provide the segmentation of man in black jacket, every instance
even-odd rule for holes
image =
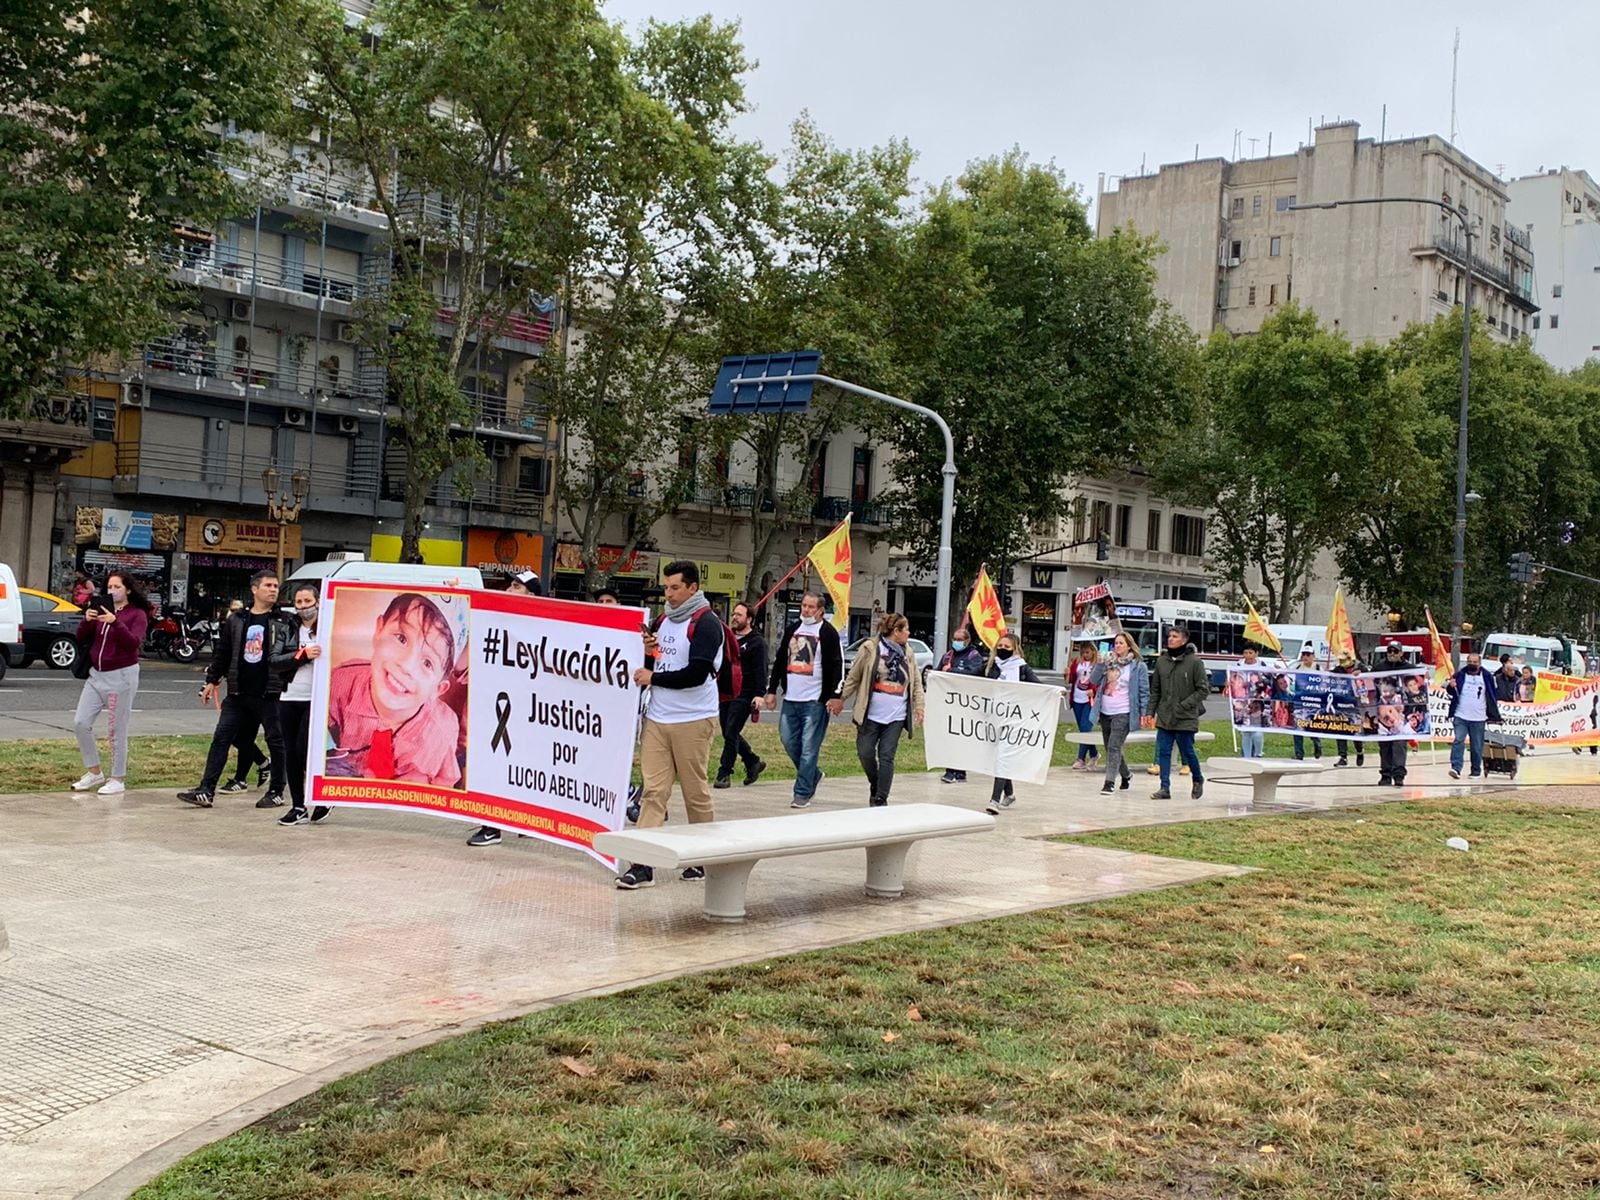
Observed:
[[[766,693],[767,683],[766,643],[754,625],[750,605],[740,601],[732,608],[729,625],[739,642],[742,678],[740,695],[720,704],[719,715],[724,742],[714,787],[719,789],[730,788],[734,761],[737,756],[745,765],[745,786],[755,783],[766,765],[741,735],[754,707]]]
[[[770,711],[777,708],[777,692],[781,687],[785,694],[780,721],[780,738],[797,771],[791,808],[808,808],[824,773],[819,769],[818,758],[830,716],[843,711],[839,691],[843,676],[841,643],[837,630],[823,618],[824,606],[819,594],[807,592],[802,598],[800,620],[787,628],[777,647],[769,679],[766,706]]]
[[[259,725],[264,731],[271,760],[271,777],[268,791],[257,802],[258,809],[282,806],[287,757],[278,719],[278,697],[298,646],[298,633],[276,612],[279,584],[275,571],[262,569],[251,578],[252,607],[231,614],[218,629],[213,657],[200,693],[201,703],[215,703],[221,681],[226,678],[229,691],[222,703],[200,786],[178,794],[179,799],[198,807],[212,807],[216,786],[243,721]]]

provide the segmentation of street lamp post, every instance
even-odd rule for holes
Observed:
[[[276,467],[269,466],[262,472],[262,484],[267,497],[267,507],[269,518],[277,523],[277,556],[276,567],[278,578],[282,578],[284,559],[285,525],[298,521],[304,500],[308,492],[309,478],[303,470],[296,470],[290,478],[290,494],[280,494],[278,490],[280,474]]]
[[[1371,197],[1291,205],[1289,210],[1324,209],[1373,204],[1418,204],[1436,207],[1456,218],[1461,224],[1465,241],[1465,288],[1463,306],[1456,476],[1456,500],[1451,605],[1451,652],[1454,665],[1459,668],[1461,660],[1460,644],[1464,617],[1464,579],[1467,514],[1468,408],[1470,374],[1470,338],[1472,323],[1472,228],[1464,208],[1457,208],[1442,200],[1425,197]]]

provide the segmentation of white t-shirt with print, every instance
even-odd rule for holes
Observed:
[[[685,689],[651,687],[647,713],[649,719],[659,724],[674,724],[685,723],[719,715],[718,673],[722,664],[722,652],[719,646],[712,673],[701,684]],[[657,672],[677,671],[687,667],[690,660],[690,626],[695,623],[692,618],[681,622],[663,620],[655,631],[658,645],[654,667]]]
[[[867,719],[879,724],[888,725],[903,723],[907,714],[910,662],[904,652],[898,655],[879,646],[875,667],[872,692],[868,704]]]
[[[1135,663],[1131,660],[1125,665],[1119,666],[1114,660],[1108,663],[1105,679],[1100,698],[1100,707],[1103,715],[1127,715],[1130,710],[1129,679]]]
[[[1072,699],[1074,703],[1087,703],[1091,700],[1088,690],[1095,664],[1092,660],[1087,662],[1080,659],[1073,662],[1073,688]]]
[[[816,701],[822,699],[821,619],[814,621],[801,621],[789,641],[787,671],[784,686],[786,701]]]
[[[1455,716],[1464,721],[1485,721],[1487,717],[1487,703],[1485,693],[1485,676],[1481,672],[1470,672],[1464,676],[1461,686]]]

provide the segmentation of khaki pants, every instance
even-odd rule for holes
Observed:
[[[715,818],[708,773],[710,750],[720,725],[716,716],[683,723],[663,724],[646,718],[642,740],[641,761],[644,788],[637,828],[649,828],[664,825],[674,777],[679,782],[689,823],[711,822]]]

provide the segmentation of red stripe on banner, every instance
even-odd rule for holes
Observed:
[[[422,811],[468,819],[587,848],[591,847],[595,834],[608,831],[607,826],[547,808],[472,791],[463,791],[421,784],[339,777],[317,776],[312,778],[312,802],[320,804],[350,804]]]
[[[586,602],[493,591],[472,591],[473,610],[528,615],[544,619],[584,624],[613,629],[636,631],[641,627],[641,616],[638,609],[612,605],[600,605]]]

